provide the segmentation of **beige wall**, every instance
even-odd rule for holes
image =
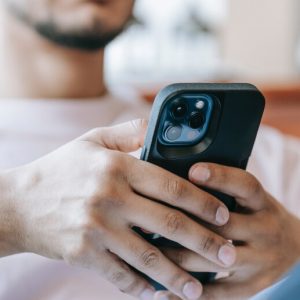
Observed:
[[[296,62],[296,46],[298,41],[300,20],[300,0],[228,0],[229,5],[228,18],[223,35],[223,56],[227,64],[234,69],[240,70],[247,77],[263,80],[285,80],[295,76],[298,74]]]

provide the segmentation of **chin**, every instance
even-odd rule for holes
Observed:
[[[61,46],[79,50],[94,51],[102,49],[118,35],[122,32],[129,18],[123,11],[116,11],[113,9],[107,9],[103,7],[104,5],[98,4],[92,1],[85,1],[71,6],[70,4],[62,10],[53,11],[52,18],[45,22],[37,23],[35,27],[36,31],[44,37]]]

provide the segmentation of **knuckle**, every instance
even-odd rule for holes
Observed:
[[[202,212],[202,215],[211,217],[214,222],[216,214],[218,207],[221,205],[219,204],[218,204],[212,196],[208,195],[204,197],[203,197],[200,205],[201,205],[200,211]]]
[[[202,236],[199,246],[199,250],[203,253],[209,253],[215,246],[215,240],[213,236],[208,235],[203,237]]]
[[[107,199],[107,203],[110,207],[115,208],[120,208],[124,206],[125,206],[126,202],[127,201],[123,200],[125,199],[118,196],[114,196],[116,197],[109,198]]]
[[[213,170],[212,173],[219,173],[217,174],[219,179],[218,178],[219,183],[224,184],[227,182],[227,174],[225,168],[221,167],[222,168],[218,168],[218,171],[214,168],[211,169]]]
[[[99,195],[101,199],[101,201],[106,199],[110,200],[117,197],[118,195],[118,191],[115,185],[111,183],[107,182],[106,184],[102,184],[101,187],[99,187],[98,195],[95,195],[94,200],[97,201],[97,196]]]
[[[171,211],[173,212],[168,212],[165,217],[165,228],[168,235],[172,235],[174,234],[183,228],[185,223],[185,218],[183,214],[179,212],[175,211]]]
[[[230,239],[234,234],[234,229],[231,222],[229,221],[228,220],[227,224],[226,224],[221,227],[217,228],[217,233],[222,235],[225,239],[226,238]]]
[[[176,250],[176,254],[172,257],[172,260],[178,265],[184,268],[187,266],[187,257],[185,251],[182,249],[178,249],[180,250]]]
[[[225,184],[227,181],[227,173],[225,168],[221,166],[212,163],[210,164],[204,164],[208,170],[209,170],[210,174],[209,178],[205,181],[208,183],[210,183]]]
[[[126,271],[124,270],[117,270],[119,271],[112,272],[109,276],[108,280],[112,283],[116,285],[120,285],[122,282],[126,281],[126,280],[128,276]]]
[[[105,209],[114,208],[119,208],[123,207],[126,203],[126,201],[125,197],[120,195],[117,190],[115,186],[111,184],[107,184],[99,193],[99,199],[92,201],[92,208],[97,208],[101,207]]]
[[[141,285],[139,281],[136,277],[132,275],[131,270],[127,264],[123,263],[122,265],[121,263],[121,268],[117,270],[114,270],[111,274],[107,276],[109,281],[120,289],[121,292],[132,295],[138,295],[139,290],[141,289]]]
[[[100,212],[103,208],[114,207],[122,207],[125,203],[125,198],[120,192],[117,185],[112,182],[99,180],[93,184],[91,181],[90,185],[85,193],[85,197],[83,201],[83,204],[86,211],[90,216],[95,215]]]
[[[186,277],[183,272],[175,272],[172,274],[170,274],[168,279],[167,280],[167,285],[176,289],[181,286],[183,281],[185,281]]]
[[[228,219],[227,223],[221,226],[212,226],[213,230],[218,234],[219,234],[225,238],[228,239],[234,235],[236,230],[236,226],[235,225],[236,221],[233,220],[235,216],[236,215],[230,215],[229,219]]]
[[[262,191],[262,187],[260,183],[253,175],[249,174],[247,183],[246,196],[251,197],[255,197],[259,196]]]
[[[102,270],[100,270],[104,273],[102,273],[106,278],[109,281],[115,284],[123,281],[130,276],[128,276],[128,272],[130,272],[130,268],[129,267],[125,262],[119,261],[118,261],[116,257],[113,256],[114,259],[116,259],[115,262],[119,262],[119,264],[115,264],[110,261],[107,261],[107,263],[103,264]]]
[[[171,200],[175,202],[176,202],[182,198],[185,192],[186,188],[184,183],[183,183],[178,179],[167,179],[165,182],[165,188],[167,193],[170,194],[173,199]]]
[[[154,268],[159,265],[160,256],[159,251],[155,248],[150,248],[141,253],[141,255],[140,257],[142,265],[147,268]]]
[[[126,287],[121,288],[121,291],[124,293],[136,296],[138,295],[140,290],[141,290],[141,285],[139,281],[140,280],[132,280],[128,282],[127,282],[125,286]]]

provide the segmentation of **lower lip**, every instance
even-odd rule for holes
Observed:
[[[104,4],[104,5],[109,3],[109,0],[91,0],[91,2],[94,2],[100,4]]]

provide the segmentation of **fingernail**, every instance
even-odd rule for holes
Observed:
[[[164,292],[159,291],[161,292],[157,292],[155,298],[155,300],[170,300],[170,297],[168,296],[168,292],[166,292],[162,291]]]
[[[140,299],[143,300],[153,300],[155,293],[155,291],[149,288],[145,289],[140,295]]]
[[[203,289],[201,284],[199,283],[193,282],[189,282],[185,284],[183,288],[183,293],[186,298],[190,300],[195,300],[199,298],[202,294]]]
[[[204,182],[208,180],[211,174],[209,169],[203,166],[197,166],[192,170],[191,175],[192,179],[194,179],[196,181]]]
[[[235,262],[236,258],[236,251],[233,245],[229,244],[225,245],[224,245],[219,249],[218,256],[219,259],[224,265],[229,266],[230,266]]]
[[[227,223],[229,219],[230,216],[229,213],[228,209],[222,206],[221,206],[217,209],[216,216],[216,221],[219,225],[223,225]]]

